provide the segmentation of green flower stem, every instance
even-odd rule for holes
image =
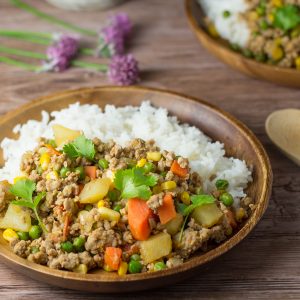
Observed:
[[[95,36],[99,35],[95,31],[87,29],[82,28],[55,17],[47,14],[43,12],[28,4],[27,4],[20,0],[11,0],[11,3],[15,6],[32,14],[51,23],[56,24],[60,26],[78,33],[90,36]]]
[[[20,56],[32,58],[44,60],[47,59],[47,55],[40,53],[29,51],[27,51],[19,49],[12,48],[1,46],[0,47],[0,52],[8,54]]]
[[[48,232],[44,224],[40,218],[36,208],[33,209],[36,217],[38,221],[39,225],[42,229],[44,233],[47,233]]]
[[[11,65],[16,66],[29,71],[33,71],[36,72],[40,70],[40,67],[35,66],[31,64],[29,64],[13,59],[8,58],[6,57],[0,56],[0,62],[5,63],[9,65]]]
[[[100,72],[106,73],[108,69],[108,67],[107,65],[91,63],[78,60],[73,60],[75,61],[72,61],[71,65],[75,67],[79,67],[87,69],[94,70]]]

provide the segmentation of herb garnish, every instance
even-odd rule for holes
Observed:
[[[63,146],[63,152],[69,156],[71,158],[84,157],[90,160],[93,160],[96,152],[95,147],[92,141],[92,140],[86,138],[86,137],[82,135],[78,137],[72,142],[67,144]]]
[[[299,24],[300,24],[300,9],[295,5],[288,4],[281,7],[279,7],[275,10],[274,17],[274,26],[281,29],[285,31],[287,31],[294,28]]]
[[[13,185],[11,187],[9,191],[14,195],[20,199],[18,200],[12,201],[12,205],[13,204],[30,208],[33,210],[41,228],[42,228],[44,232],[47,232],[45,227],[40,218],[38,214],[37,208],[41,200],[45,197],[46,193],[47,192],[42,192],[37,194],[37,196],[33,197],[33,194],[36,189],[36,185],[32,180],[26,179],[20,179]]]
[[[120,170],[116,172],[114,182],[115,186],[121,193],[121,198],[133,198],[137,197],[146,200],[148,200],[152,194],[150,187],[155,186],[157,182],[156,176],[150,175],[145,175],[143,168],[131,168],[133,169]]]

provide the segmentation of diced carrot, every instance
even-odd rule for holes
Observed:
[[[51,155],[61,155],[61,153],[55,149],[52,145],[48,144],[45,144],[45,146],[48,150],[48,153]]]
[[[174,202],[171,194],[166,194],[163,199],[163,205],[158,208],[158,214],[161,224],[165,224],[175,217],[176,217],[176,212]]]
[[[119,266],[121,262],[122,253],[122,249],[121,248],[113,247],[108,247],[105,249],[104,262],[110,269],[114,270],[118,270]]]
[[[180,167],[179,163],[175,160],[174,160],[171,166],[171,169],[170,170],[175,174],[181,177],[185,177],[188,173],[188,169],[186,168],[184,168]]]
[[[93,180],[96,179],[96,170],[97,170],[96,166],[86,166],[84,167],[85,173],[85,174]]]
[[[71,219],[71,217],[70,213],[66,213],[64,221],[63,234],[63,241],[66,241],[69,233],[69,227]]]
[[[151,232],[151,229],[149,223],[149,219],[152,215],[152,212],[145,201],[137,198],[133,198],[128,200],[128,221],[130,228],[130,230],[133,236],[136,240],[147,240]]]

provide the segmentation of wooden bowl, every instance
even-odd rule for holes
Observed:
[[[0,256],[3,261],[19,272],[36,279],[66,288],[97,292],[125,292],[152,288],[173,283],[193,275],[198,268],[226,252],[245,238],[258,222],[267,207],[272,185],[272,171],[268,157],[262,145],[248,128],[229,114],[203,101],[175,93],[153,89],[138,87],[94,87],[62,92],[35,100],[0,118],[0,140],[7,136],[13,137],[12,130],[16,124],[25,122],[29,119],[41,119],[41,110],[52,111],[61,109],[74,102],[97,104],[102,107],[109,103],[117,106],[132,105],[138,105],[144,100],[150,100],[154,106],[165,107],[172,114],[178,116],[179,120],[196,126],[213,139],[224,143],[227,155],[234,156],[246,161],[248,165],[253,167],[253,183],[249,186],[248,194],[255,199],[257,206],[253,213],[238,232],[229,239],[217,247],[203,254],[197,253],[185,263],[177,267],[153,273],[122,276],[102,271],[84,275],[71,272],[56,270],[30,262],[13,254],[8,245],[0,234]]]
[[[239,71],[249,76],[273,82],[282,85],[294,87],[300,87],[300,71],[295,69],[272,66],[264,63],[260,63],[252,59],[246,58],[241,54],[230,49],[228,43],[221,39],[217,39],[213,38],[205,31],[203,23],[204,14],[197,0],[185,0],[185,7],[187,18],[192,29],[201,43],[206,49],[217,57],[226,64]]]

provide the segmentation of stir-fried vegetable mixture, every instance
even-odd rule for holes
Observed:
[[[197,250],[206,251],[230,237],[241,222],[248,217],[254,207],[250,198],[246,197],[240,201],[238,208],[233,207],[234,199],[228,191],[228,180],[218,179],[215,183],[215,191],[211,194],[204,194],[200,177],[196,172],[191,172],[188,160],[171,152],[160,150],[153,141],[133,140],[123,148],[112,141],[105,143],[96,138],[91,141],[79,132],[57,125],[53,127],[55,140],[41,140],[35,151],[24,153],[21,165],[22,176],[15,179],[13,184],[3,181],[0,185],[0,228],[4,229],[3,238],[9,242],[14,253],[33,262],[48,266],[52,268],[69,270],[74,272],[85,273],[94,268],[101,268],[108,272],[116,272],[120,275],[163,270],[180,264]]]

